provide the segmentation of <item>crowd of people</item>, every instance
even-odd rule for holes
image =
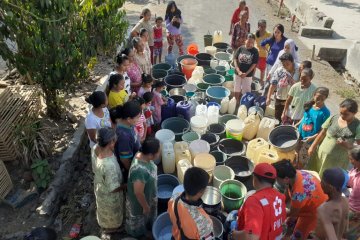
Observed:
[[[235,71],[234,80],[234,92],[238,104],[243,95],[250,92],[255,72],[259,70],[264,99],[269,107],[274,101],[275,117],[281,124],[295,125],[300,134],[301,142],[297,150],[297,161],[283,160],[272,165],[264,163],[255,165],[253,176],[254,193],[247,196],[238,212],[237,220],[229,234],[227,239],[283,239],[285,235],[290,239],[307,239],[310,235],[314,239],[357,239],[360,235],[360,122],[355,116],[358,111],[358,103],[350,98],[340,103],[338,113],[331,113],[324,103],[329,95],[329,89],[323,86],[317,87],[311,82],[315,75],[311,61],[300,60],[294,40],[285,37],[284,25],[278,24],[268,33],[265,20],[259,20],[256,31],[251,32],[249,21],[249,10],[245,1],[241,0],[231,19],[230,31]],[[90,143],[98,222],[103,231],[110,234],[117,232],[124,226],[127,233],[136,238],[151,239],[151,227],[157,216],[157,166],[152,162],[160,157],[160,142],[153,137],[161,122],[161,108],[166,102],[161,93],[166,88],[163,81],[154,80],[151,74],[152,65],[162,61],[163,41],[163,22],[165,22],[168,43],[167,54],[171,53],[176,43],[180,55],[184,54],[181,30],[184,17],[174,1],[169,1],[164,18],[157,16],[152,25],[151,10],[144,9],[138,22],[131,31],[131,45],[117,54],[114,69],[109,75],[106,91],[95,91],[85,100],[92,106],[85,120],[85,124]],[[211,220],[201,206],[201,198],[209,181],[209,175],[202,169],[194,167],[186,171],[184,178],[184,193],[175,196],[169,201],[168,210],[173,226],[173,239],[214,239],[214,232]],[[344,197],[342,193],[349,188],[351,192]]]

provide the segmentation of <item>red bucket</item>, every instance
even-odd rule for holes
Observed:
[[[185,75],[187,79],[190,79],[192,75],[192,73],[198,64],[198,61],[196,59],[190,58],[186,58],[180,61],[182,71]]]

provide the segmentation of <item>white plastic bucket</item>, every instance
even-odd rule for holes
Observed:
[[[155,135],[155,138],[159,140],[161,144],[165,143],[166,142],[170,142],[174,144],[175,142],[175,136],[174,132],[168,129],[161,129],[157,131]]]
[[[209,143],[204,140],[198,139],[200,140],[196,140],[190,143],[189,147],[192,158],[193,159],[195,158],[197,154],[204,153],[209,153],[210,151],[210,147]]]
[[[206,117],[200,115],[198,116],[194,116],[190,119],[190,123],[192,131],[193,131],[201,135],[205,133],[207,128],[207,123],[208,121]]]
[[[238,119],[232,119],[234,120],[229,120],[226,124],[226,136],[227,138],[231,138],[236,140],[241,141],[243,136],[243,130],[245,126],[244,122],[242,120]]]
[[[223,181],[231,179],[231,180],[235,178],[235,174],[233,170],[229,167],[224,165],[219,165],[215,167],[213,173],[213,186],[217,188],[219,188],[221,184]]]
[[[217,50],[216,47],[212,46],[208,46],[206,47],[205,48],[205,53],[207,53],[213,56],[214,56]]]

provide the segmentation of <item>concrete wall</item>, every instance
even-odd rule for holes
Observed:
[[[360,41],[354,41],[354,44],[349,48],[347,52],[347,56],[343,63],[345,67],[356,80],[359,87],[360,85],[360,61],[359,63],[360,57]]]

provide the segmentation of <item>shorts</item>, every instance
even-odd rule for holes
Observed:
[[[259,70],[264,71],[266,70],[266,57],[259,57],[257,67]]]
[[[153,49],[154,53],[153,52],[154,56],[160,56],[162,53],[162,47],[160,48],[154,47],[154,51]]]
[[[252,77],[246,77],[242,78],[239,76],[235,74],[234,77],[234,92],[242,92],[240,93],[244,94],[248,92],[251,92],[251,89]]]

